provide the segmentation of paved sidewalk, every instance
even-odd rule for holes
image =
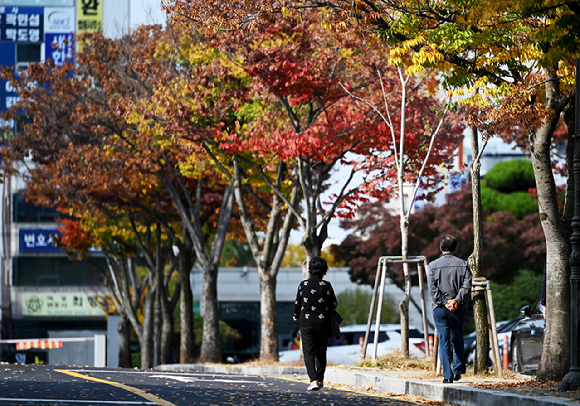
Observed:
[[[331,384],[338,384],[364,388],[364,390],[373,390],[387,394],[408,395],[432,401],[439,401],[468,406],[549,406],[580,405],[580,391],[566,392],[559,392],[553,388],[536,388],[532,384],[528,387],[519,385],[510,386],[515,380],[504,381],[500,379],[490,380],[483,378],[465,377],[461,380],[452,384],[442,384],[442,378],[434,379],[422,377],[420,372],[408,371],[393,371],[340,367],[328,367],[326,372],[325,381]],[[209,373],[235,373],[251,375],[286,376],[295,376],[304,380],[306,389],[307,380],[305,367],[287,366],[258,366],[239,364],[228,365],[222,364],[168,364],[159,366],[154,369],[169,371],[193,371]],[[499,383],[506,384],[498,388]]]

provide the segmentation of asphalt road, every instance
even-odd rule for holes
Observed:
[[[0,405],[5,406],[28,405],[43,406],[60,405],[98,406],[118,405],[203,406],[226,406],[241,405],[264,406],[322,405],[327,406],[350,405],[373,406],[378,405],[403,406],[416,404],[333,386],[327,386],[322,391],[306,392],[307,383],[304,379],[281,378],[227,374],[182,373],[135,370],[127,369],[109,369],[7,364],[2,364],[0,368]]]

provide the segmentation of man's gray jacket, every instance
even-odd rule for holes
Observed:
[[[430,294],[433,302],[433,309],[444,306],[450,300],[455,299],[458,304],[458,308],[463,309],[467,308],[468,298],[471,290],[472,282],[472,276],[471,271],[467,262],[449,253],[444,253],[438,259],[433,261],[429,264],[428,275],[428,281]]]

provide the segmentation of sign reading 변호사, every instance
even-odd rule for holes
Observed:
[[[37,7],[12,7],[0,6],[0,41],[24,42],[31,43],[42,43],[44,38],[44,19],[43,15],[44,9]]]
[[[105,316],[105,311],[98,305],[97,294],[82,292],[36,292],[32,293],[22,293],[22,316],[45,316],[94,317]]]
[[[61,233],[56,229],[42,229],[20,228],[19,231],[19,252],[53,252],[57,253],[62,251],[59,248],[55,246],[53,236]]]

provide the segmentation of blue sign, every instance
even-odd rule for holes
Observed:
[[[0,112],[5,111],[17,102],[17,96],[14,89],[10,86],[9,82],[3,79],[0,79]],[[4,65],[10,67],[14,66],[16,59],[16,47],[15,43],[5,42],[0,42],[0,66]]]
[[[36,7],[10,7],[0,6],[0,41],[24,42],[31,43],[42,43],[44,38],[44,9]]]
[[[56,229],[42,229],[20,228],[19,231],[19,252],[30,253],[45,253],[50,252],[55,253],[59,253],[62,251],[55,246],[53,236],[62,234]]]
[[[0,5],[13,6],[74,6],[74,0],[0,0]]]
[[[56,66],[62,66],[65,61],[74,62],[74,44],[73,40],[74,36],[72,33],[68,34],[58,33],[59,34],[49,33],[45,33],[45,60],[52,59]]]

